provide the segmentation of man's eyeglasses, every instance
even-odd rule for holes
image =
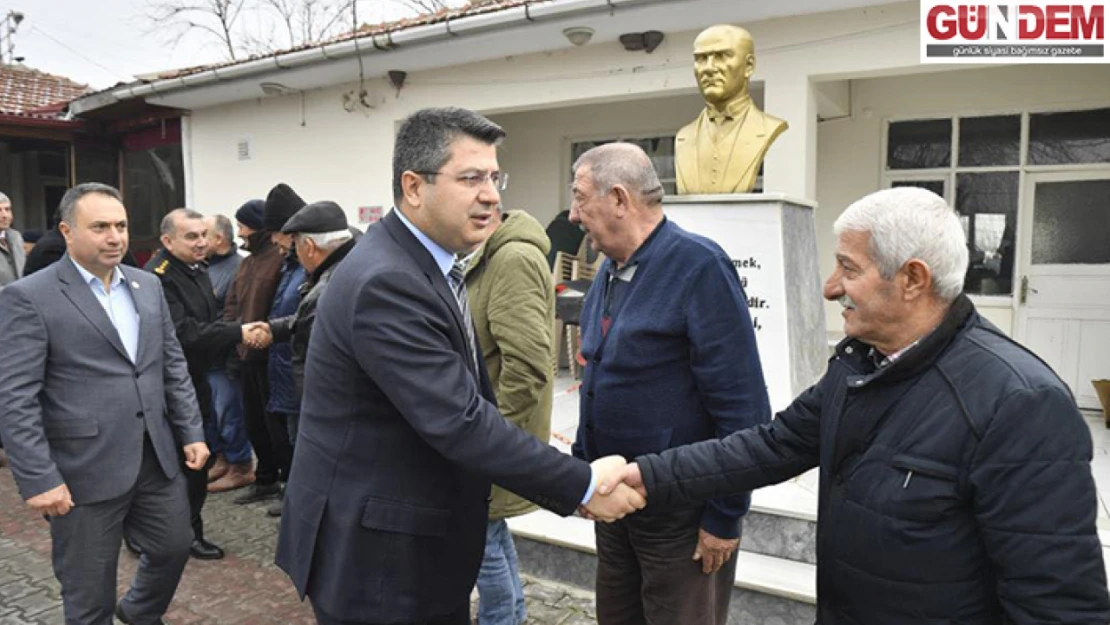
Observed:
[[[490,172],[473,172],[459,175],[455,177],[458,182],[471,189],[477,189],[483,187],[487,182],[491,182],[497,191],[504,191],[507,189],[509,176],[507,172],[497,171]],[[427,177],[442,175],[446,175],[441,172],[433,171],[415,171],[412,172]]]

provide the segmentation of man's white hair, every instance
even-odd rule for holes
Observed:
[[[934,293],[944,302],[952,302],[962,291],[968,263],[968,251],[966,238],[957,213],[938,195],[922,188],[904,187],[879,191],[866,196],[850,205],[834,223],[833,230],[837,238],[845,232],[870,233],[869,255],[878,266],[881,276],[888,281],[908,260],[917,259],[928,265],[932,273]]]
[[[0,204],[6,204],[10,205],[11,203],[9,196],[2,192],[0,192]]]
[[[298,234],[299,237],[312,240],[318,248],[330,252],[342,245],[342,244],[353,237],[349,229],[342,230],[319,233],[302,233]]]

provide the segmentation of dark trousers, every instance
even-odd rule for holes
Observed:
[[[182,470],[185,475],[190,513],[190,520],[194,538],[199,539],[204,539],[204,529],[202,517],[202,510],[207,498],[207,471],[214,464],[215,456],[210,456],[207,463],[201,470],[195,471],[188,468],[182,462]]]
[[[270,485],[280,481],[286,482],[292,459],[292,447],[289,440],[286,422],[283,415],[267,412],[266,407],[269,397],[267,362],[243,362],[241,372],[244,412],[248,437],[258,459],[256,470],[256,483],[260,485]]]
[[[734,554],[720,570],[708,575],[702,572],[700,562],[692,560],[697,542],[702,509],[698,507],[664,514],[633,515],[611,524],[595,523],[598,563],[596,586],[597,621],[599,625],[725,625],[737,562]]]
[[[414,621],[403,625],[470,625],[469,601],[449,614],[422,621]],[[369,622],[336,619],[322,611],[314,602],[313,608],[318,625],[376,625]]]
[[[121,540],[124,533],[143,551],[129,590],[120,603],[123,612],[133,623],[152,623],[161,618],[170,604],[187,561],[192,534],[188,525],[189,511],[184,477],[180,474],[171,479],[165,477],[149,441],[145,436],[142,463],[136,483],[128,493],[117,499],[75,506],[66,516],[50,517],[53,568],[62,588],[62,598],[66,625],[112,625],[116,599],[117,566]]]

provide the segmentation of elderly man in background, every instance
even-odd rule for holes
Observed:
[[[968,262],[967,241],[958,216],[939,196],[921,189],[899,188],[876,192],[850,205],[836,221],[836,267],[823,288],[826,299],[842,304],[845,335],[824,377],[766,425],[725,438],[640,457],[626,468],[624,480],[647,493],[650,508],[680,505],[778,483],[819,465],[817,621],[825,625],[1041,624],[1104,625],[1110,621],[1110,600],[1096,520],[1099,503],[1091,471],[1092,437],[1067,387],[1047,365],[979,315],[962,289]]]
[[[21,233],[12,227],[13,219],[13,211],[10,198],[0,191],[0,289],[22,277],[26,258],[26,251]]]
[[[616,453],[628,458],[692,442],[717,438],[770,421],[770,407],[753,327],[739,277],[728,255],[712,240],[687,232],[666,218],[662,209],[663,189],[650,160],[639,146],[614,142],[591,149],[575,162],[571,222],[582,224],[597,248],[607,256],[586,298],[581,315],[583,370],[578,434],[573,449],[576,456],[590,460]],[[676,510],[653,510],[595,528],[599,561],[596,582],[599,625],[724,625],[727,619],[743,517],[750,507],[749,493],[741,492],[703,504],[699,502]]]
[[[316,308],[320,298],[326,290],[334,270],[353,248],[356,242],[343,209],[333,202],[323,201],[307,205],[296,213],[283,226],[282,233],[292,237],[297,258],[308,273],[308,278],[300,287],[301,296],[295,314],[270,320],[269,327],[274,342],[289,342],[292,350],[292,364],[295,400],[299,407],[303,395],[304,383],[304,370],[311,331],[316,318]],[[293,415],[287,422],[289,439],[295,443],[300,415]]]
[[[213,357],[206,379],[211,392],[214,417],[206,422],[206,434],[215,460],[208,474],[208,492],[224,492],[250,485],[254,480],[252,463],[253,453],[245,428],[242,392],[237,372],[228,367],[228,361],[235,358],[234,346],[226,353]],[[243,260],[234,241],[233,225],[230,219],[222,215],[204,217],[208,243],[208,276],[214,291],[216,306],[222,319],[228,293]],[[261,207],[263,200],[250,200]]]

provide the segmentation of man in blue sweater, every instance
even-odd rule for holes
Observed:
[[[649,158],[638,146],[614,142],[590,150],[575,162],[571,220],[587,229],[596,247],[608,257],[588,293],[581,316],[582,354],[586,363],[581,389],[580,422],[573,454],[588,461],[615,453],[630,458],[701,440],[717,438],[770,421],[769,402],[745,295],[729,256],[713,241],[687,232],[667,220],[662,211],[663,188]],[[596,584],[598,625],[722,625],[726,622],[742,516],[748,511],[750,496],[744,493],[691,507],[638,514],[609,525],[597,524],[595,531],[599,560]]]

